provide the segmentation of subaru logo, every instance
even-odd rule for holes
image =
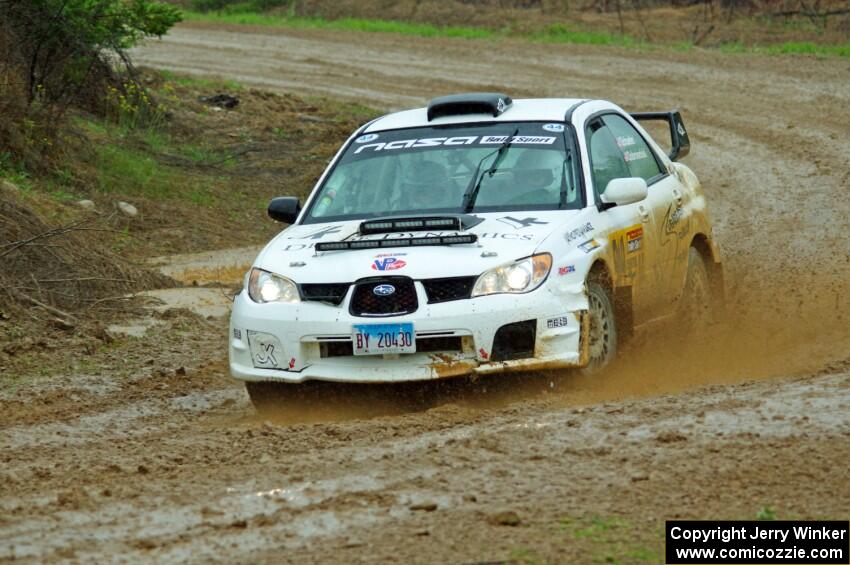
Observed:
[[[396,289],[393,285],[387,284],[381,284],[373,288],[373,293],[378,296],[388,296],[394,293]]]

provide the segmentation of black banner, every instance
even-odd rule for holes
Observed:
[[[741,565],[806,564],[817,565],[850,564],[850,523],[843,521],[666,521],[666,561],[667,565],[734,564]]]

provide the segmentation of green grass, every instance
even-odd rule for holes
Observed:
[[[542,31],[523,36],[531,40],[546,43],[562,43],[577,44],[600,45],[611,45],[634,46],[643,43],[629,36],[621,36],[603,32],[585,31],[572,29],[562,24],[554,24],[546,28]]]
[[[97,156],[98,188],[102,193],[136,194],[157,199],[167,199],[171,196],[172,188],[175,183],[172,172],[148,155],[120,144],[112,143],[107,143],[99,146],[96,150]]]
[[[740,43],[729,43],[721,45],[719,48],[720,52],[737,54],[740,53],[753,53],[771,55],[811,55],[821,57],[835,56],[842,57],[850,57],[850,43],[839,45],[820,45],[809,42],[786,42],[781,44],[766,46],[747,46]]]
[[[662,562],[657,549],[653,550],[635,540],[636,535],[634,526],[627,520],[617,517],[593,517],[573,518],[565,516],[553,524],[553,529],[558,537],[569,539],[574,543],[585,544],[591,548],[588,552],[588,562],[605,563],[639,562],[654,563]]]
[[[767,506],[762,508],[757,512],[756,516],[756,520],[763,521],[773,521],[777,519],[776,511],[771,507]]]
[[[179,167],[164,165],[146,151],[120,142],[102,143],[96,150],[96,166],[98,178],[97,188],[103,193],[113,193],[129,196],[140,196],[160,201],[176,201],[189,202],[201,206],[212,206],[215,202],[214,189]],[[204,153],[189,158],[198,162],[207,158]]]
[[[184,21],[190,21],[292,28],[297,29],[319,29],[353,31],[376,33],[392,33],[424,37],[449,37],[469,39],[492,39],[509,37],[544,43],[563,44],[606,45],[642,49],[657,46],[629,36],[602,32],[577,29],[561,24],[554,24],[536,32],[519,32],[508,29],[496,30],[480,27],[458,26],[440,26],[429,24],[374,19],[346,18],[332,20],[316,17],[304,17],[282,14],[266,14],[252,11],[250,7],[237,5],[219,12],[208,12],[184,11]],[[809,42],[786,42],[781,44],[766,46],[748,46],[738,43],[721,44],[719,51],[726,53],[751,53],[771,55],[802,55],[850,57],[850,42],[839,45],[820,45]],[[691,51],[696,47],[689,42],[681,42],[669,47],[681,51]]]
[[[454,26],[445,26],[384,20],[376,20],[357,18],[345,18],[333,20],[318,18],[259,13],[239,10],[232,8],[228,11],[203,13],[190,11],[184,12],[184,19],[191,21],[294,28],[299,29],[325,29],[383,33],[395,33],[427,37],[458,37],[471,39],[490,38],[498,33],[485,28]]]
[[[333,20],[315,17],[304,17],[276,14],[264,14],[232,7],[225,11],[204,13],[191,11],[184,12],[184,20],[191,21],[292,28],[299,29],[322,29],[379,33],[393,33],[424,37],[448,37],[468,39],[489,39],[503,37],[516,37],[544,43],[561,43],[603,45],[636,45],[642,43],[630,37],[601,32],[576,30],[562,24],[554,24],[538,32],[530,33],[518,33],[508,30],[493,30],[481,27],[457,26],[441,26],[420,23],[356,18],[344,18]]]
[[[160,129],[150,128],[133,130],[119,125],[79,116],[74,118],[75,125],[93,135],[96,140],[93,165],[97,175],[97,188],[101,193],[128,196],[140,196],[157,200],[190,202],[197,205],[208,206],[214,204],[213,190],[209,185],[209,179],[202,181],[198,176],[204,172],[194,168],[214,165],[220,169],[227,169],[234,165],[227,155],[205,144],[179,143],[167,132]],[[45,189],[56,201],[70,201],[76,197],[63,189],[74,184],[73,173],[65,170],[55,170],[52,178],[44,181]],[[0,158],[0,174],[3,164]]]
[[[31,181],[30,176],[25,167],[19,162],[15,161],[11,152],[0,152],[0,179],[5,179],[17,187],[22,192],[27,193],[31,188]]]

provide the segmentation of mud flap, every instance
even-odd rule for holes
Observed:
[[[614,289],[613,303],[615,320],[618,338],[623,346],[628,343],[634,333],[632,286],[619,286]]]
[[[590,330],[589,326],[590,322],[590,318],[587,310],[583,310],[579,312],[581,330],[579,348],[580,346],[579,367],[583,368],[588,366],[590,360],[589,353],[589,334]]]

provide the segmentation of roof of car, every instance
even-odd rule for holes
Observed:
[[[497,117],[490,113],[466,113],[439,117],[428,121],[428,108],[424,107],[392,113],[379,118],[370,123],[363,132],[369,132],[473,122],[549,121],[554,122],[563,122],[568,109],[585,100],[566,98],[541,98],[537,99],[514,99],[512,105]]]

